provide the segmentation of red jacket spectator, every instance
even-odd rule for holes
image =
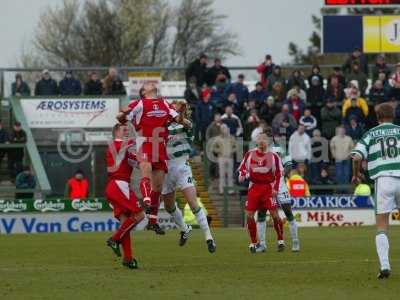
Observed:
[[[89,189],[89,184],[87,180],[84,176],[82,171],[78,170],[75,174],[74,177],[70,178],[67,183],[67,188],[68,196],[71,200],[78,199],[85,199],[88,197]]]
[[[268,84],[267,79],[272,73],[275,66],[275,64],[273,64],[271,55],[266,55],[265,60],[264,62],[257,66],[257,71],[261,76],[260,80],[264,88],[266,88]]]

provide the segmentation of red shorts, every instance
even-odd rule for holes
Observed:
[[[143,211],[137,199],[135,194],[129,187],[129,183],[124,181],[118,180],[110,180],[107,184],[105,194],[107,200],[113,208],[115,218],[119,219],[120,215],[123,214],[129,216]]]
[[[247,200],[244,208],[248,211],[269,210],[274,210],[278,208],[278,205],[276,201],[272,196],[272,186],[267,184],[252,184],[249,188],[247,196]]]
[[[166,161],[167,161],[166,145],[163,143],[155,144],[155,148],[152,142],[144,142],[140,147],[137,152],[137,158],[138,162],[152,162],[152,170],[161,170],[166,173],[168,170]]]

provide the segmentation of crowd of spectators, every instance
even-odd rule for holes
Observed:
[[[359,49],[355,49],[340,67],[334,67],[328,75],[324,77],[319,66],[315,65],[309,70],[296,69],[287,77],[284,69],[273,62],[271,55],[266,55],[264,60],[256,69],[261,79],[252,87],[245,86],[245,75],[239,74],[236,79],[232,78],[229,69],[222,64],[220,59],[215,59],[213,65],[209,67],[207,55],[202,54],[186,68],[186,76],[187,88],[184,95],[194,112],[194,122],[196,126],[196,140],[202,147],[209,138],[218,137],[221,143],[228,143],[225,126],[233,138],[242,137],[245,142],[254,142],[256,134],[267,126],[271,126],[276,140],[287,140],[287,149],[295,164],[297,175],[301,175],[311,184],[349,184],[351,177],[350,151],[366,130],[377,124],[374,107],[381,103],[391,101],[396,107],[396,122],[400,121],[400,108],[397,103],[400,99],[400,63],[391,68],[386,64],[384,56],[379,55],[370,70],[365,56]],[[219,157],[220,175],[229,187],[231,178],[226,172],[235,169],[227,162],[227,158],[234,159],[234,151],[223,151],[218,147],[213,152]],[[326,151],[325,156],[318,151],[322,146]],[[211,168],[214,175],[216,166],[212,164]]]

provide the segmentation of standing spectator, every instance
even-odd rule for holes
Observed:
[[[289,90],[287,94],[287,99],[292,93],[292,91],[296,91],[297,93],[297,94],[302,101],[306,102],[307,98],[307,95],[304,89],[302,89],[296,82],[293,86],[293,88]]]
[[[249,117],[245,119],[244,130],[244,134],[243,134],[245,142],[246,141],[250,141],[252,138],[252,132],[258,127],[260,123],[260,119],[257,113],[257,110],[252,110]]]
[[[123,83],[118,74],[118,70],[115,68],[110,68],[107,76],[102,80],[103,90],[103,95],[125,95],[126,93],[125,87],[124,87]]]
[[[239,74],[237,82],[232,83],[228,86],[227,91],[228,94],[234,93],[241,106],[242,106],[244,102],[248,100],[249,96],[249,92],[248,88],[244,83],[245,76],[243,74]]]
[[[277,107],[274,102],[275,102],[274,98],[273,96],[269,96],[266,101],[262,104],[259,111],[259,115],[261,119],[265,120],[268,124],[272,124],[272,120],[274,119],[275,115],[277,115],[279,111]]]
[[[0,145],[3,144],[9,143],[9,135],[7,131],[3,126],[3,124],[1,120],[0,121]],[[1,149],[0,147],[0,167],[1,167],[2,162],[4,158],[8,152],[6,149]]]
[[[222,117],[222,121],[229,129],[231,135],[235,137],[237,137],[241,136],[243,132],[243,128],[242,123],[240,119],[237,115],[233,114],[233,110],[232,106],[227,106],[225,109],[225,113]]]
[[[387,101],[388,99],[387,94],[384,88],[383,84],[381,80],[377,79],[374,83],[369,92],[369,99],[371,103],[375,106]]]
[[[233,108],[235,114],[239,114],[241,110],[241,106],[239,102],[234,93],[232,93],[228,95],[227,100],[225,106],[231,105]]]
[[[298,90],[292,89],[288,96],[288,99],[286,103],[288,104],[290,112],[297,122],[298,122],[303,114],[305,108],[305,104],[303,100],[301,100],[297,91]]]
[[[353,150],[354,146],[353,140],[349,136],[345,135],[345,129],[342,125],[336,128],[336,134],[330,142],[330,148],[332,156],[335,160],[336,178],[336,182],[339,184],[346,184],[350,183],[351,175],[351,167],[350,152]]]
[[[360,140],[362,137],[364,133],[363,127],[359,124],[356,117],[351,117],[350,119],[350,123],[346,128],[346,135],[350,136],[354,142],[356,144],[358,140]]]
[[[328,149],[329,145],[326,139],[322,138],[321,133],[319,129],[315,129],[312,133],[312,139],[311,143],[312,153],[312,157],[310,163],[311,182],[314,183],[318,182],[320,178],[320,171],[325,165],[325,164],[329,163],[328,153]]]
[[[272,122],[272,126],[274,134],[277,135],[282,136],[286,136],[286,138],[289,138],[296,129],[297,127],[297,122],[295,118],[289,113],[289,107],[286,103],[282,108],[281,112],[277,114],[274,118]]]
[[[281,82],[277,82],[273,85],[271,94],[274,99],[275,105],[280,108],[281,108],[284,103],[286,99],[286,95],[283,83]]]
[[[201,91],[199,87],[197,87],[196,80],[195,76],[194,78],[193,76],[189,81],[189,83],[186,88],[184,93],[184,97],[185,99],[192,109],[196,107],[200,100]]]
[[[289,154],[294,161],[298,163],[301,162],[307,163],[311,158],[312,151],[311,146],[311,138],[305,133],[305,129],[304,125],[299,124],[298,128],[291,136],[289,140]]]
[[[305,128],[306,133],[311,137],[314,130],[317,126],[317,121],[315,117],[311,114],[311,110],[309,109],[305,109],[303,116],[300,118],[299,123],[300,124],[304,126]]]
[[[323,83],[324,79],[322,75],[321,76],[321,71],[319,65],[313,65],[311,72],[311,73],[308,78],[308,79],[309,86],[312,86],[312,82],[313,78],[317,77],[321,86],[323,86],[324,82]]]
[[[335,101],[333,102],[341,103],[345,97],[344,89],[344,85],[340,84],[339,77],[335,76],[331,76],[328,80],[328,84],[325,98],[333,99]]]
[[[217,83],[215,87],[211,89],[211,94],[210,101],[215,107],[217,109],[221,111],[223,110],[227,103],[227,97],[225,83],[225,79],[221,77],[220,81],[221,80],[219,83],[217,78]]]
[[[287,82],[287,87],[286,85],[287,91],[295,87],[293,86],[299,86],[301,90],[306,90],[305,78],[304,77],[302,71],[298,70],[294,70],[289,78]]]
[[[365,56],[359,47],[356,47],[346,60],[342,68],[345,73],[349,73],[351,70],[351,66],[355,63],[359,64],[360,70],[360,71],[366,75],[368,75],[368,65],[367,60]]]
[[[64,96],[73,95],[80,95],[82,91],[81,85],[80,81],[74,78],[72,71],[67,71],[63,80],[60,81],[59,85],[59,89],[60,95],[66,95]]]
[[[372,69],[372,78],[374,81],[378,79],[379,73],[383,72],[384,73],[385,73],[387,77],[389,76],[391,71],[390,70],[389,66],[387,65],[385,61],[385,57],[382,55],[378,55],[377,58],[376,62]]]
[[[273,69],[273,72],[267,79],[268,84],[267,89],[268,92],[271,92],[273,87],[275,83],[280,82],[282,85],[284,91],[286,91],[286,85],[285,87],[286,81],[282,73],[281,67],[279,65],[275,65]]]
[[[97,73],[93,71],[89,74],[89,78],[84,87],[84,94],[87,95],[101,95],[102,93],[102,84],[98,77]]]
[[[58,95],[59,93],[57,83],[56,81],[52,79],[50,74],[48,70],[44,69],[42,72],[42,76],[40,80],[36,83],[35,90],[35,96],[51,96]]]
[[[22,167],[24,155],[24,148],[13,148],[8,151],[8,167],[11,178],[14,179],[16,175],[22,171]],[[27,137],[25,132],[22,128],[20,122],[16,121],[13,126],[13,129],[10,135],[10,143],[15,144],[25,144],[27,141]]]
[[[267,99],[268,95],[267,91],[263,88],[263,86],[261,82],[257,82],[255,88],[249,95],[249,100],[255,100],[258,108],[266,99]]]
[[[203,54],[201,54],[198,58],[188,65],[188,66],[185,72],[185,76],[187,85],[188,85],[191,78],[196,78],[196,83],[199,88],[201,88],[206,81],[207,71],[207,67],[208,59],[207,55]]]
[[[230,72],[228,68],[222,65],[221,60],[222,59],[216,58],[214,61],[214,65],[210,68],[208,70],[206,76],[206,81],[209,86],[213,86],[215,83],[218,75],[223,74],[227,80],[227,82],[231,82],[231,76]]]
[[[265,57],[265,58],[264,62],[257,66],[257,71],[261,76],[260,80],[264,88],[267,88],[268,84],[267,80],[270,75],[272,75],[275,65],[272,61],[272,56],[268,54]]]
[[[214,107],[210,102],[211,93],[207,90],[202,91],[202,99],[198,104],[196,108],[196,113],[195,118],[197,125],[196,130],[197,128],[197,132],[196,135],[198,140],[202,145],[204,141],[205,143],[206,133],[207,129],[209,125],[213,120],[214,112]]]
[[[308,104],[314,109],[317,107],[321,106],[321,102],[322,103],[326,93],[324,88],[323,87],[322,83],[324,82],[320,81],[321,76],[320,76],[315,75],[310,78],[309,77],[310,82],[310,86],[307,91],[307,104]]]
[[[19,96],[17,97],[24,96],[30,96],[31,92],[31,91],[28,85],[24,80],[23,82],[22,75],[18,73],[17,73],[15,77],[15,82],[13,82],[11,88],[13,97],[14,96]]]
[[[321,122],[322,134],[325,138],[330,139],[335,135],[335,129],[341,122],[342,117],[340,109],[336,107],[335,102],[335,100],[331,98],[328,98],[325,105],[321,110]]]
[[[208,127],[206,131],[206,138],[207,142],[208,140],[217,136],[221,134],[221,126],[224,125],[221,118],[221,114],[220,113],[216,113],[214,116],[214,120]]]
[[[247,118],[251,115],[252,111],[257,110],[256,101],[254,100],[249,100],[246,104],[245,102],[244,108],[240,116],[240,119],[243,120],[247,120]]]
[[[339,67],[334,67],[333,70],[333,72],[329,75],[328,80],[328,85],[331,80],[332,77],[337,77],[338,81],[339,84],[344,87],[345,85],[346,87],[346,81],[345,76],[344,76],[341,68]]]
[[[368,80],[367,75],[360,70],[360,67],[358,63],[354,62],[351,67],[351,72],[347,75],[346,79],[348,82],[353,81],[353,80],[358,82],[358,87],[361,94],[363,96],[365,95],[367,87],[368,87]]]
[[[16,177],[16,188],[19,189],[34,189],[36,185],[36,181],[34,176],[31,171],[29,166],[24,166],[22,172],[19,173]],[[27,193],[21,193],[21,192],[15,194],[15,199],[33,199],[34,193],[31,192]]]
[[[78,199],[82,200],[87,198],[89,194],[89,185],[88,181],[85,177],[83,171],[78,169],[75,173],[74,176],[67,181],[66,190],[66,194],[70,200],[73,200]]]
[[[358,95],[358,91],[354,88],[353,89],[350,93],[350,97],[345,100],[342,107],[342,115],[346,123],[348,124],[351,116],[356,116],[359,122],[363,124],[365,124],[365,122],[369,112],[369,108],[367,103],[365,99],[356,95]]]

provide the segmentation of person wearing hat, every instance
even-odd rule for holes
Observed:
[[[272,75],[275,65],[272,60],[272,56],[269,54],[268,53],[265,57],[265,60],[259,65],[258,65],[256,70],[261,76],[260,81],[265,89],[266,87],[267,89],[268,84],[267,80],[270,75]]]
[[[35,96],[52,96],[57,95],[59,94],[57,82],[53,79],[52,79],[48,69],[44,69],[42,72],[41,78],[36,84],[35,89],[35,93],[34,91]]]
[[[197,86],[201,88],[206,81],[206,79],[208,68],[207,69],[208,58],[206,54],[202,53],[201,53],[198,58],[188,65],[188,66],[185,72],[186,83],[189,84],[189,82],[192,77],[196,78],[196,82]]]
[[[210,89],[204,89],[201,93],[201,101],[197,105],[195,112],[196,130],[196,138],[198,142],[202,145],[205,141],[207,128],[212,123],[214,116],[214,105],[210,102],[211,94]]]
[[[325,138],[330,139],[335,135],[335,128],[340,125],[341,121],[342,118],[340,109],[335,105],[335,99],[333,98],[329,98],[325,100],[325,105],[321,110],[321,128],[322,134]]]
[[[17,73],[15,77],[15,82],[13,82],[11,88],[13,97],[14,96],[19,96],[17,97],[24,96],[30,96],[31,92],[30,88],[26,82],[24,80],[23,82],[22,75],[19,73]]]
[[[24,155],[24,148],[15,148],[8,151],[8,167],[10,176],[13,181],[16,175],[22,171],[22,166]],[[16,121],[13,126],[12,132],[11,132],[9,140],[11,144],[25,144],[27,141],[27,136],[24,130],[23,130],[20,122]]]
[[[255,90],[251,91],[249,95],[249,100],[255,100],[258,108],[261,104],[262,104],[265,99],[269,96],[267,92],[263,87],[262,83],[261,82],[257,82],[255,86]]]
[[[74,78],[72,71],[68,70],[69,71],[66,71],[64,79],[61,80],[59,84],[59,89],[60,95],[66,96],[73,95],[80,95],[82,91],[82,89],[80,81]]]
[[[267,79],[268,82],[267,89],[268,92],[271,92],[273,87],[275,83],[280,82],[283,86],[285,91],[286,89],[286,80],[284,77],[282,73],[281,67],[279,65],[275,65],[273,71],[273,72]]]

